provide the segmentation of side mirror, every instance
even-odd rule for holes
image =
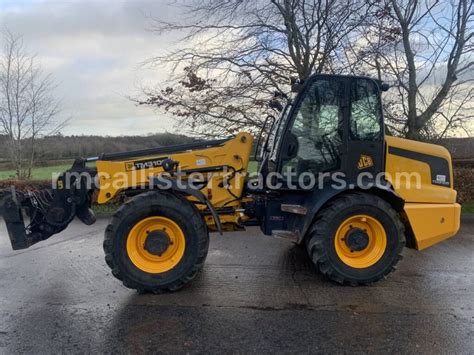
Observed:
[[[291,77],[293,78],[290,78],[291,92],[296,93],[297,93],[302,89],[303,85],[303,81],[295,77]]]
[[[389,84],[385,83],[381,83],[380,88],[380,90],[384,92],[388,91],[390,87]]]
[[[275,98],[273,98],[268,104],[269,107],[278,111],[279,112],[281,112],[283,109],[283,105]]]
[[[265,120],[264,122],[256,143],[255,149],[254,160],[256,161],[260,161],[259,157],[258,156],[260,149],[261,139],[266,127],[269,120],[271,120],[270,132],[273,127],[275,123],[275,117],[272,115],[268,115]],[[263,150],[266,150],[268,142],[268,137],[267,135],[267,139],[265,143],[264,142]]]
[[[302,84],[298,83],[291,85],[291,91],[294,93],[298,93],[300,92],[302,88]]]

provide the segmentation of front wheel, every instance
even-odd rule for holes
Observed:
[[[198,211],[189,201],[181,197],[165,192],[149,192],[136,196],[124,204],[115,214],[105,232],[104,247],[106,261],[115,277],[122,281],[125,286],[136,290],[140,292],[149,291],[157,293],[165,291],[173,291],[177,290],[193,279],[202,267],[208,251],[209,239],[207,228]]]
[[[394,270],[397,263],[401,258],[401,252],[405,244],[404,227],[396,211],[385,200],[373,195],[356,192],[352,192],[337,198],[328,204],[317,216],[306,237],[306,244],[308,252],[317,269],[328,278],[341,284],[359,285],[372,283],[381,279]]]

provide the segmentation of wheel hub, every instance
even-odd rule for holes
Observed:
[[[346,245],[350,248],[351,251],[361,251],[365,249],[369,244],[369,237],[367,233],[363,230],[358,228],[353,228],[355,229],[350,229],[347,233],[345,237],[345,241]]]
[[[158,230],[154,230],[149,233],[148,234],[145,241],[144,248],[147,251],[151,254],[158,256],[161,256],[169,247],[171,243],[170,239],[168,235],[165,231]]]
[[[127,241],[127,255],[134,265],[140,270],[148,273],[159,274],[170,270],[177,266],[185,254],[186,243],[185,235],[179,225],[169,218],[162,216],[151,216],[138,221],[133,227],[128,234]]]
[[[383,226],[375,217],[368,215],[363,214],[359,215],[354,215],[347,218],[340,225],[335,234],[335,247],[337,255],[342,262],[348,266],[354,268],[367,268],[377,263],[383,256],[387,247],[387,235]]]

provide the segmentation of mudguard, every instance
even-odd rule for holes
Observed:
[[[211,202],[207,198],[200,190],[194,189],[186,185],[185,186],[182,180],[179,185],[176,180],[162,176],[150,177],[150,183],[160,189],[167,190],[171,189],[171,190],[195,197],[199,202],[205,204],[208,208],[215,222],[218,231],[222,236],[223,232],[222,225],[219,216]]]
[[[327,186],[321,190],[312,191],[306,199],[303,205],[307,212],[305,215],[300,215],[294,214],[289,217],[289,230],[298,230],[298,244],[303,241],[304,237],[314,220],[319,211],[331,200],[339,195],[349,191],[358,191],[365,192],[379,196],[391,204],[395,210],[399,211],[403,210],[404,200],[388,185],[380,185],[374,183],[373,187],[368,189],[350,188],[350,183],[345,189],[335,189],[330,186]]]

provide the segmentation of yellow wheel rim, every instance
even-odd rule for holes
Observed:
[[[351,267],[356,268],[366,268],[372,266],[382,258],[387,246],[387,236],[383,227],[379,221],[373,217],[366,215],[356,215],[346,219],[339,227],[335,235],[335,249],[338,256],[342,262]],[[347,239],[353,231],[363,232],[366,236],[364,246],[356,250],[348,244]]]
[[[129,233],[126,244],[128,256],[134,265],[141,270],[148,273],[162,273],[170,270],[178,264],[184,255],[185,247],[185,239],[184,234],[180,227],[173,221],[165,217],[157,216],[152,216],[144,219],[136,223]],[[167,246],[160,255],[156,255],[149,252],[145,247],[145,243],[151,232],[160,233],[168,238]]]

